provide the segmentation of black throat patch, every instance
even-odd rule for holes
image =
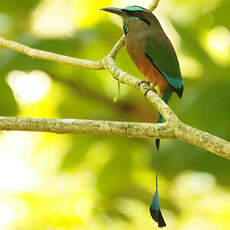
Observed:
[[[126,23],[125,23],[123,23],[123,28],[125,35],[126,37],[129,31],[128,26]]]

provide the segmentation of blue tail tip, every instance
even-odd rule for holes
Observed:
[[[158,192],[156,191],[151,205],[150,208],[150,213],[154,221],[158,223],[158,227],[165,227],[166,225],[166,224],[162,215],[159,204]]]

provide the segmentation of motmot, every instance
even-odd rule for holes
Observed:
[[[126,38],[125,42],[127,51],[137,68],[145,77],[148,81],[140,81],[139,87],[144,82],[149,85],[149,88],[146,93],[158,85],[160,95],[165,103],[168,103],[171,96],[174,91],[181,99],[183,92],[183,82],[178,59],[176,53],[172,44],[162,28],[157,18],[153,15],[151,11],[139,6],[129,6],[122,9],[111,7],[100,9],[102,10],[119,15],[123,18],[123,28]],[[162,215],[159,203],[158,190],[158,156],[160,144],[160,139],[156,139],[157,156],[156,171],[156,189],[150,208],[150,212],[153,219],[158,223],[158,227],[164,227],[166,224]],[[163,123],[163,117],[159,113],[158,123]],[[151,82],[152,86],[150,86]]]

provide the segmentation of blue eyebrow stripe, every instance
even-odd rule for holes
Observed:
[[[128,6],[124,8],[124,10],[133,11],[143,11],[149,13],[150,11],[144,8],[137,6]]]

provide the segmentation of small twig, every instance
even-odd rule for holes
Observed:
[[[120,96],[120,83],[121,82],[117,81],[118,86],[117,93],[113,99],[113,102],[116,103]]]
[[[119,51],[125,44],[125,36],[123,35],[120,39],[115,45],[112,49],[110,53],[107,55],[110,57],[114,59],[115,59]]]
[[[156,9],[160,1],[161,0],[156,0],[152,2],[148,8],[151,12],[152,11]]]

